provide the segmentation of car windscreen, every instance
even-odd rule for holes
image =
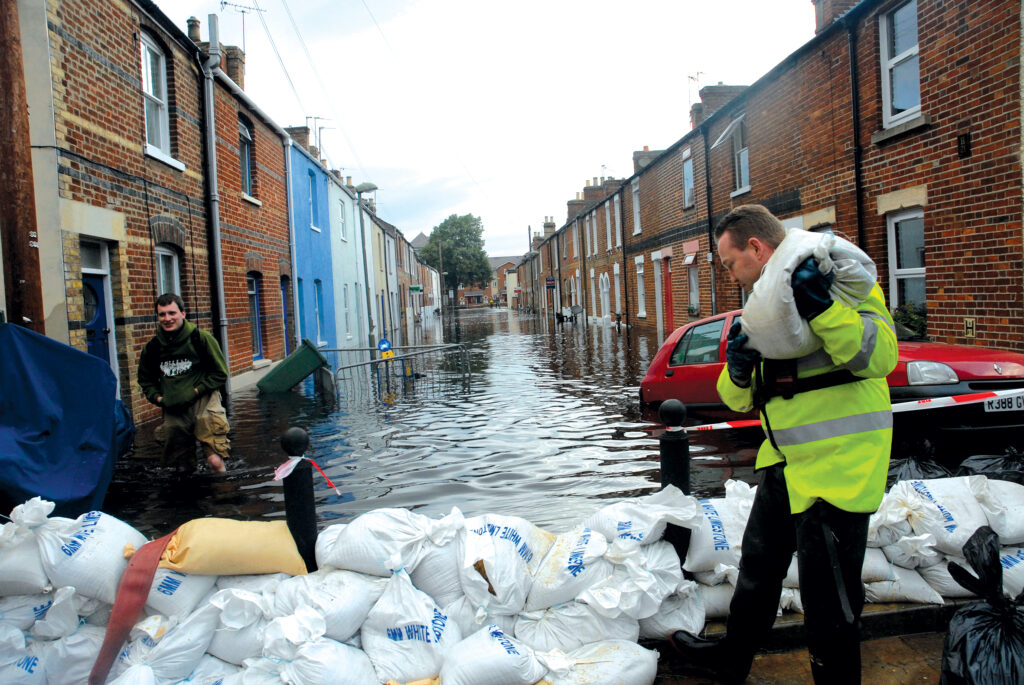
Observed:
[[[670,366],[675,366],[687,364],[714,363],[719,361],[719,346],[725,319],[721,318],[709,322],[694,326],[684,334],[671,354],[669,362]]]

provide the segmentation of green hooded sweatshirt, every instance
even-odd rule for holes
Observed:
[[[158,329],[155,337],[143,348],[138,371],[138,382],[148,400],[170,411],[182,411],[203,395],[222,387],[227,379],[227,368],[221,349],[213,336],[207,332],[196,328],[195,324],[185,320],[182,327],[174,335]],[[163,398],[161,402],[157,402],[158,396]]]

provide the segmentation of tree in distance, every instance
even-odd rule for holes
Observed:
[[[492,279],[492,270],[483,247],[484,243],[482,237],[483,227],[480,218],[469,214],[461,216],[453,214],[433,228],[426,245],[420,252],[420,256],[426,263],[442,272],[447,272],[447,276],[441,276],[444,289],[456,289],[458,285],[482,287]]]

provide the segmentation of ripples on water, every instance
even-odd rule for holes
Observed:
[[[640,495],[659,489],[658,421],[652,413],[642,414],[638,402],[638,385],[658,346],[656,340],[600,326],[558,325],[544,319],[496,309],[462,310],[445,332],[445,342],[462,342],[469,350],[473,373],[471,391],[457,398],[348,408],[317,396],[310,380],[290,393],[261,397],[254,388],[237,392],[232,399],[233,455],[226,478],[203,473],[183,480],[158,466],[159,448],[152,441],[153,425],[141,428],[133,456],[119,463],[103,509],[151,535],[161,535],[193,517],[220,516],[253,520],[283,517],[282,485],[272,480],[274,468],[285,460],[278,438],[290,424],[305,427],[311,435],[308,453],[337,485],[339,496],[315,473],[314,484],[320,526],[346,521],[379,507],[402,507],[439,517],[457,505],[466,516],[493,512],[520,516],[552,531],[562,531],[609,500]],[[691,437],[693,492],[700,496],[718,496],[727,477],[752,481],[752,458],[761,433],[749,430],[707,433]]]

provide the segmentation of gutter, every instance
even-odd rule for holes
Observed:
[[[213,268],[218,336],[222,351],[228,364],[228,378],[225,384],[225,394],[230,395],[230,360],[225,299],[223,266],[219,216],[219,197],[217,167],[215,102],[214,91],[214,73],[219,70],[220,56],[218,16],[211,13],[208,17],[209,26],[210,50],[208,59],[204,62],[197,56],[201,66],[204,80],[203,89],[204,116],[203,127],[203,135],[207,159],[207,175],[208,193],[207,200],[209,211],[210,254],[209,261]]]

